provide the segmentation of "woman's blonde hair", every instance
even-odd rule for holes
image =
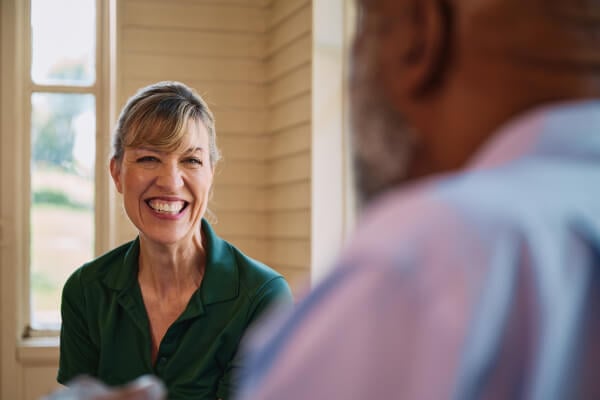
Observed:
[[[188,120],[201,121],[208,131],[210,164],[213,169],[221,156],[216,144],[215,120],[212,113],[203,99],[192,89],[180,82],[166,81],[156,83],[141,89],[130,98],[122,110],[115,128],[112,147],[112,157],[118,161],[121,161],[126,147],[138,147],[142,145],[150,145],[161,151],[171,152],[177,150],[182,144],[187,131],[187,124]]]

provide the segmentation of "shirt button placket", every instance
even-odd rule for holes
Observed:
[[[158,357],[155,369],[158,376],[162,376],[166,367],[168,361],[174,352],[175,348],[175,343],[177,334],[176,333],[173,326],[171,326],[166,333],[161,342],[158,351]]]

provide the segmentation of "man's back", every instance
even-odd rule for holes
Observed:
[[[596,379],[578,380],[600,361],[600,349],[590,332],[600,333],[600,274],[600,187],[600,141],[600,101],[561,105],[529,114],[503,127],[463,171],[425,181],[406,190],[393,191],[382,197],[366,214],[341,259],[340,266],[295,313],[261,354],[269,354],[254,365],[254,398],[270,399],[334,398],[416,398],[420,399],[459,398],[588,398],[600,395]],[[260,377],[270,375],[266,385]]]

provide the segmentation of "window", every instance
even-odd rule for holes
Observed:
[[[29,247],[29,321],[30,333],[39,330],[57,330],[60,324],[60,296],[64,282],[74,269],[94,257],[96,245],[96,163],[99,106],[98,17],[98,0],[30,0],[30,72],[26,80],[28,95],[30,168]]]

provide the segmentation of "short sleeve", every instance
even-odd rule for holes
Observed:
[[[293,296],[288,284],[283,277],[279,276],[266,283],[257,293],[251,307],[247,326],[246,330],[270,310],[275,308],[279,310],[292,307],[293,303]],[[241,371],[246,362],[246,357],[244,352],[238,350],[235,356],[227,366],[225,373],[218,386],[217,397],[224,400],[231,399],[233,395],[239,386],[240,380],[239,371]]]
[[[98,362],[98,349],[91,339],[86,315],[86,300],[84,294],[84,289],[81,282],[81,269],[73,273],[67,281],[62,291],[61,311],[62,321],[60,339],[60,356],[57,380],[59,383],[66,384],[72,379],[79,375],[96,375]]]
[[[293,296],[288,284],[283,277],[277,277],[265,284],[258,293],[253,303],[253,311],[250,316],[249,323],[253,323],[272,307],[291,307],[293,304]]]

